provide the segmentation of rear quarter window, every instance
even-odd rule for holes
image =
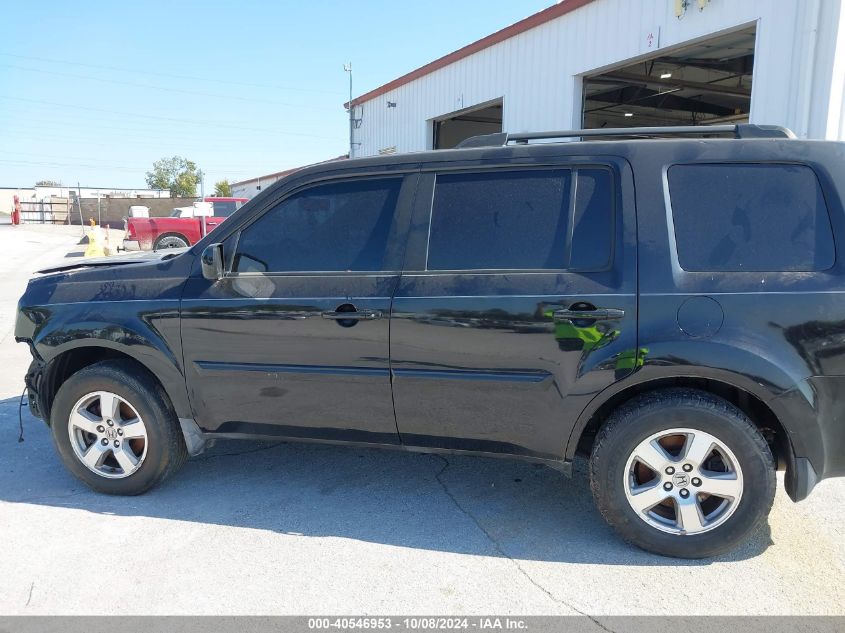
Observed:
[[[809,166],[788,164],[696,164],[671,166],[668,171],[669,192],[679,264],[684,270],[707,272],[806,272],[827,270],[833,266],[835,259],[834,241],[827,206],[816,174]]]

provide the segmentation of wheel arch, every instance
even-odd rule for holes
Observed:
[[[176,231],[168,231],[160,234],[154,237],[151,241],[154,249],[157,243],[162,239],[168,237],[176,237],[184,240],[188,247],[192,246],[191,240],[183,233]]]
[[[71,376],[81,370],[96,363],[109,360],[119,360],[128,362],[151,376],[163,389],[180,418],[190,418],[192,415],[184,388],[184,380],[181,373],[172,364],[168,369],[168,362],[134,354],[128,348],[110,341],[96,340],[81,343],[58,352],[47,361],[44,367],[38,395],[40,408],[44,415],[44,419],[49,423],[52,404],[56,394],[63,383]]]
[[[655,378],[630,384],[601,399],[597,397],[579,418],[569,440],[565,456],[570,459],[578,453],[589,453],[596,434],[603,425],[612,411],[634,398],[642,394],[674,387],[694,388],[720,397],[733,404],[749,417],[766,439],[781,467],[788,463],[791,449],[791,443],[788,432],[773,409],[758,395],[727,380],[679,375]]]

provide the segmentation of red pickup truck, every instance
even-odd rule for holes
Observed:
[[[194,214],[192,207],[175,209],[170,217],[133,217],[126,220],[126,233],[123,245],[125,250],[141,250],[188,247],[203,237],[203,217]],[[248,198],[204,197],[203,201],[212,203],[212,215],[205,216],[205,232],[211,231],[245,203]]]

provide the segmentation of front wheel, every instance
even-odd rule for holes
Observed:
[[[764,523],[772,505],[776,483],[773,457],[765,440],[747,417],[733,405],[709,393],[690,389],[670,389],[642,395],[625,404],[612,413],[596,439],[590,463],[591,487],[598,507],[605,518],[626,540],[646,550],[663,555],[684,558],[703,558],[726,552],[745,540]]]
[[[51,407],[51,430],[59,455],[70,472],[94,490],[110,494],[134,495],[145,492],[177,470],[187,458],[186,446],[174,411],[162,387],[143,368],[126,361],[108,361],[91,365],[74,374],[62,384]]]

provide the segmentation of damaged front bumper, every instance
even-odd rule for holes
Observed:
[[[33,415],[46,421],[45,414],[45,410],[40,400],[40,395],[43,391],[43,386],[45,363],[41,360],[34,357],[31,363],[24,378],[27,392],[29,409]]]

